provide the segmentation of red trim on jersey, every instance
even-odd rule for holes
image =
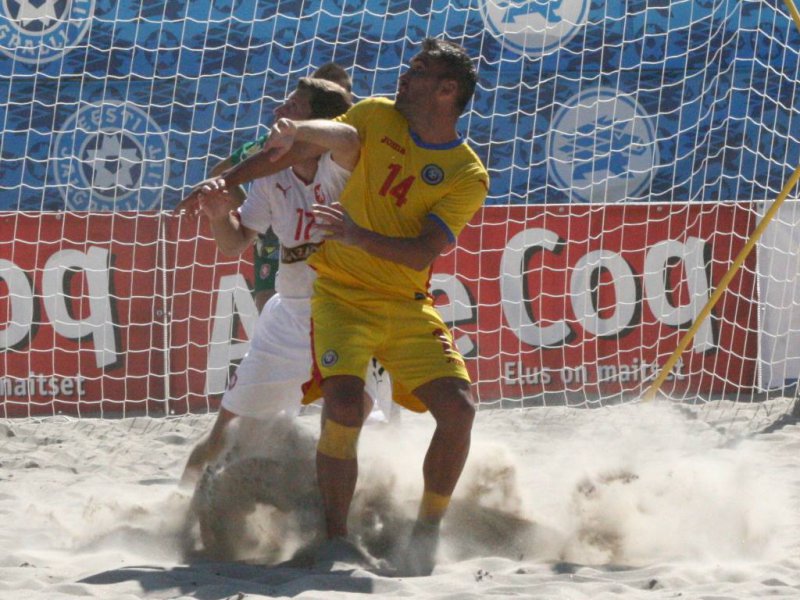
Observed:
[[[314,342],[314,324],[313,319],[310,320],[309,337],[309,341],[311,345],[312,367],[312,372],[309,380],[302,384],[301,389],[304,396],[307,394],[314,384],[321,385],[323,378],[321,373],[317,365]]]
[[[426,280],[425,289],[428,290],[424,295],[432,300],[434,299],[432,295],[429,290],[431,289],[430,287],[431,279],[433,272],[433,264],[431,264],[428,269],[428,272]],[[419,298],[414,298],[417,299]]]

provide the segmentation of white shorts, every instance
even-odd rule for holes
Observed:
[[[236,415],[267,420],[282,412],[293,415],[299,412],[303,395],[301,385],[310,379],[312,361],[310,341],[310,302],[306,299],[287,299],[275,294],[268,300],[259,317],[249,349],[232,377],[222,399],[222,407]],[[390,377],[374,358],[370,363],[365,376],[365,390],[375,401],[370,421],[387,421],[395,409],[392,404]]]
[[[268,419],[283,411],[293,414],[299,412],[302,395],[301,385],[309,379],[311,356],[309,329],[310,325],[310,302],[306,299],[286,299],[275,293],[268,301],[262,310],[248,351],[232,377],[222,399],[222,407],[240,416]]]

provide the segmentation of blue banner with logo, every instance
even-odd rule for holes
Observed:
[[[443,36],[463,44],[476,60],[481,78],[475,99],[461,122],[461,129],[491,171],[490,204],[771,200],[800,161],[800,121],[795,106],[800,37],[781,2],[745,0],[633,0],[622,3],[581,0],[369,0],[359,5],[340,0],[290,0],[282,2],[170,0],[157,4],[104,0],[7,0],[0,4],[0,210],[168,210],[215,165],[241,144],[266,131],[274,110],[299,79],[327,61],[338,61],[352,76],[355,97],[394,94],[397,79],[425,36]]]

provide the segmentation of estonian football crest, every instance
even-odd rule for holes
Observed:
[[[86,34],[94,13],[95,0],[0,0],[0,52],[19,61],[30,63],[45,63],[56,59],[74,47]]]
[[[618,90],[610,88],[594,88],[575,95],[556,114],[552,122],[548,142],[548,173],[552,180],[565,193],[585,202],[615,202],[627,200],[642,200],[660,158],[653,124],[649,114],[631,97],[620,95]]]
[[[55,144],[56,179],[68,210],[147,210],[159,207],[164,176],[167,171],[166,159],[167,147],[164,135],[146,113],[132,105],[110,103],[83,107],[63,124]]]
[[[517,53],[535,57],[550,53],[569,42],[587,21],[591,0],[480,0],[480,11],[487,28],[503,46]]]

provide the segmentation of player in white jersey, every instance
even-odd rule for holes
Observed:
[[[200,202],[201,210],[208,220],[219,249],[223,254],[237,256],[250,247],[258,234],[271,227],[281,243],[281,262],[276,281],[276,293],[267,303],[261,313],[248,352],[232,377],[210,434],[193,449],[183,474],[182,483],[187,484],[194,482],[207,464],[217,457],[225,445],[225,433],[231,420],[237,416],[266,420],[281,413],[296,414],[300,407],[301,385],[308,380],[312,361],[309,332],[310,320],[310,301],[315,273],[306,263],[306,258],[314,252],[322,239],[313,227],[312,204],[329,204],[336,201],[350,174],[349,170],[339,165],[329,152],[318,159],[306,160],[278,173],[255,181],[244,203],[239,208],[237,199],[230,193],[207,193]],[[297,88],[275,112],[276,118],[330,118],[343,113],[351,105],[350,95],[337,84],[319,79],[303,78]],[[386,415],[391,407],[391,398],[385,383],[377,391],[379,371],[373,368],[366,379],[373,385],[366,393],[373,398],[381,396],[380,405]]]
[[[253,295],[259,315],[266,302],[275,292],[275,280],[280,264],[279,254],[281,249],[273,231],[270,230],[264,233],[260,233],[254,249],[254,276]],[[264,133],[255,140],[246,143],[241,146],[228,157],[216,165],[211,172],[211,176],[220,175],[228,169],[262,150],[269,135]],[[315,69],[311,77],[315,79],[324,79],[338,84],[351,94],[351,81],[346,71],[338,63],[328,62]],[[240,188],[235,188],[230,191],[235,194],[239,202],[243,202],[246,196],[245,191]]]

